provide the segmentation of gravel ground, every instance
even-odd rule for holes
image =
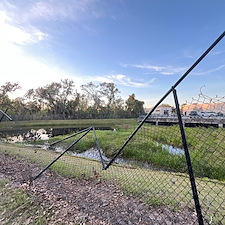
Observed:
[[[0,178],[8,178],[11,182],[10,184],[12,188],[18,188],[22,187],[27,189],[27,191],[40,198],[43,204],[50,205],[53,213],[50,224],[58,224],[113,225],[131,225],[135,224],[142,225],[160,225],[164,224],[168,225],[175,224],[179,225],[184,224],[186,225],[197,224],[195,211],[185,208],[183,210],[174,212],[165,207],[154,208],[147,205],[134,198],[125,196],[117,185],[108,181],[100,181],[96,179],[91,180],[85,179],[71,179],[60,176],[60,175],[49,170],[45,172],[36,180],[30,184],[30,178],[41,170],[41,167],[36,164],[30,163],[23,159],[19,159],[15,156],[0,154]]]

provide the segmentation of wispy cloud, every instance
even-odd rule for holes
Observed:
[[[190,59],[194,59],[196,58],[187,51],[185,51],[183,56],[178,58],[186,58]]]
[[[184,67],[180,67],[164,66],[159,66],[144,64],[126,64],[123,66],[129,66],[142,69],[146,69],[151,71],[156,72],[163,75],[172,75],[177,74],[181,72],[183,72],[188,68]]]
[[[40,0],[22,1],[22,2],[11,0],[2,0],[0,4],[0,8],[1,8],[9,12],[11,17],[12,15],[22,22],[26,22],[37,19],[53,20],[70,19],[75,20],[79,20],[87,18],[98,18],[102,16],[105,12],[100,11],[95,3],[99,0],[69,0],[65,1],[57,0]]]
[[[65,1],[57,0],[39,0],[37,1],[33,1],[32,4],[27,5],[25,10],[24,11],[23,19],[28,21],[33,20],[47,20],[58,21],[68,19],[75,21],[80,21],[91,18],[97,18],[101,17],[103,13],[99,11],[99,10],[95,5],[96,0],[69,0]]]
[[[118,85],[124,85],[124,86],[140,88],[149,87],[155,80],[155,78],[152,78],[151,80],[144,82],[138,81],[134,81],[129,77],[123,74],[113,74],[115,75],[99,76],[93,78],[94,81],[103,82],[113,82]]]
[[[225,51],[213,51],[208,54],[212,56],[220,55],[225,53]]]
[[[35,43],[39,42],[48,38],[48,35],[44,33],[38,29],[34,27],[28,27],[24,28],[22,27],[18,27],[8,24],[4,23],[0,23],[0,28],[1,32],[0,39],[1,43],[7,42],[9,43],[23,45],[31,43]]]
[[[23,17],[23,12],[22,10],[26,11],[26,6],[25,8],[14,5],[5,0],[0,3],[0,32],[1,30],[0,39],[1,46],[0,49],[0,60],[1,64],[0,69],[0,74],[2,74],[1,81],[2,84],[7,81],[14,82],[18,82],[22,88],[22,90],[18,92],[22,94],[14,93],[21,96],[24,92],[30,88],[35,88],[44,85],[53,81],[59,81],[66,78],[72,79],[76,81],[76,84],[81,84],[82,82],[79,76],[74,75],[74,76],[69,75],[61,69],[47,63],[39,57],[37,59],[26,54],[23,47],[34,44],[38,44],[49,39],[49,35],[44,32],[36,26],[25,21]],[[52,4],[54,3],[52,0]]]
[[[45,39],[48,35],[43,32],[42,28],[45,22],[70,20],[74,22],[82,22],[80,21],[101,17],[104,13],[97,7],[96,0],[67,0],[66,2],[59,0],[50,0],[26,1],[20,2],[16,1],[4,0],[0,3],[0,23],[5,23],[5,30],[7,29],[8,36],[14,37],[22,38],[21,43],[25,40],[28,41],[41,40]],[[1,30],[1,36],[3,33],[1,28]]]
[[[201,72],[194,72],[191,74],[196,75],[204,75],[212,73],[223,69],[224,67],[225,69],[225,64],[224,64],[222,65],[221,65],[213,69]]]
[[[17,18],[17,9],[11,5],[7,4],[2,4],[1,2],[0,7],[0,27],[1,33],[0,37],[1,43],[9,43],[22,45],[26,44],[39,42],[48,38],[48,35],[46,34],[36,27],[29,24],[24,24],[20,21]],[[12,12],[14,11],[15,13]]]

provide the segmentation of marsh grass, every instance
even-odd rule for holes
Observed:
[[[121,146],[126,139],[131,133],[132,129],[128,128],[130,129],[119,129],[116,131],[107,130],[101,131],[103,130],[98,130],[96,131],[98,139],[100,146],[103,150],[106,156],[111,157]],[[72,151],[81,152],[86,151],[86,150],[96,146],[96,142],[93,131],[90,131],[86,136],[75,145],[73,149],[71,149]],[[60,143],[58,146],[60,146],[60,145],[64,148],[65,148],[71,144],[81,136],[83,134],[80,134],[75,136]],[[56,141],[61,140],[68,136],[69,134],[68,135],[64,135],[53,137],[49,142],[49,143],[53,143]],[[43,141],[38,141],[40,142],[35,142],[38,143],[43,143]]]
[[[155,207],[164,206],[168,207],[172,210],[182,210],[183,207],[188,207],[194,210],[194,206],[190,184],[188,175],[184,173],[175,173],[163,171],[158,171],[140,168],[132,165],[121,165],[113,164],[107,171],[103,170],[99,161],[80,157],[71,156],[66,154],[50,168],[65,176],[75,178],[84,177],[87,179],[99,179],[112,180],[118,184],[126,195],[136,196],[142,201]],[[196,181],[204,216],[208,221],[213,217],[213,224],[224,223],[225,219],[223,216],[225,214],[225,210],[223,206],[225,197],[225,183],[215,180],[205,178],[203,179],[197,178]],[[54,152],[36,149],[14,146],[10,144],[1,144],[0,151],[11,155],[17,155],[30,161],[37,162],[43,166],[47,165],[59,154]]]
[[[125,148],[120,156],[126,159],[133,160],[144,163],[148,163],[155,167],[178,172],[187,172],[186,160],[184,154],[173,154],[163,147],[163,144],[165,144],[179,148],[182,145],[178,135],[173,135],[176,137],[170,138],[168,134],[160,138],[160,141],[157,135],[151,136],[151,130],[143,137],[141,132],[135,136]],[[207,177],[221,180],[225,180],[225,166],[224,162],[225,154],[225,139],[222,141],[218,141],[217,137],[223,133],[225,138],[225,131],[218,130],[214,130],[215,135],[211,137],[206,136],[206,128],[198,129],[198,135],[193,136],[193,130],[195,133],[195,128],[190,128],[186,130],[187,136],[187,140],[189,144],[189,149],[192,161],[193,168],[197,177]],[[116,132],[110,131],[97,131],[97,134],[100,145],[104,153],[108,157],[112,157],[120,148],[131,133],[130,129],[126,130],[121,130]],[[74,151],[81,152],[96,146],[93,134],[91,132],[74,147]],[[168,128],[158,127],[151,127],[148,129],[154,129],[154,133],[160,132],[159,137],[166,132],[168,132]],[[169,132],[179,133],[178,127],[171,127]]]
[[[160,169],[177,172],[187,172],[186,162],[184,153],[182,154],[174,154],[168,151],[163,145],[166,145],[182,149],[182,141],[179,128],[177,125],[171,126],[158,126],[144,125],[137,133],[124,149],[120,156],[125,159],[134,160],[141,163],[147,163]],[[221,180],[225,180],[225,166],[224,162],[225,154],[225,130],[217,128],[190,128],[186,127],[185,129],[187,140],[189,150],[195,175],[199,177],[206,177]],[[116,131],[106,130],[96,130],[100,146],[106,156],[110,158],[113,157],[133,131],[134,127],[134,123],[129,124],[114,124],[116,128]],[[94,136],[92,130],[70,150],[79,153],[91,148],[96,147]],[[65,149],[67,147],[80,136],[79,135],[67,140],[58,145]],[[62,139],[67,136],[61,136],[53,137],[50,141],[50,143]],[[36,141],[36,144],[40,144],[44,141]]]

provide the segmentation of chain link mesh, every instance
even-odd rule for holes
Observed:
[[[196,212],[187,164],[180,130],[175,109],[170,115],[159,115],[156,110],[150,115],[137,132],[124,148],[122,152],[111,166],[106,170],[102,167],[101,157],[99,155],[97,138],[103,131],[108,139],[114,139],[117,143],[117,135],[121,136],[120,141],[121,143],[126,141],[128,133],[132,133],[134,127],[121,125],[118,130],[100,131],[97,130],[95,136],[92,129],[81,139],[83,133],[80,133],[57,144],[48,150],[39,148],[36,142],[35,148],[31,148],[31,145],[23,146],[5,147],[5,153],[14,155],[16,154],[35,162],[40,162],[42,166],[47,166],[58,157],[67,147],[73,145],[79,138],[80,140],[64,154],[57,161],[51,165],[50,169],[56,171],[65,176],[72,178],[81,178],[99,180],[109,180],[114,182],[125,195],[139,200],[141,205],[143,203],[150,207],[152,221],[156,221],[159,224],[198,224],[198,218]],[[225,166],[224,162],[225,150],[225,131],[224,126],[225,122],[225,107],[224,98],[217,97],[211,98],[201,93],[197,98],[185,103],[181,106],[182,118],[185,133],[194,173],[196,186],[204,222],[206,224],[225,224],[225,210],[224,206],[225,188]],[[106,166],[110,159],[118,150],[117,145],[111,147],[110,153],[106,145],[100,142],[102,158]],[[25,172],[30,170],[25,168],[22,172],[24,180],[29,179],[37,175],[39,171],[35,170],[32,175]]]

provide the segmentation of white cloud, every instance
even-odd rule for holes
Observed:
[[[33,88],[37,88],[38,86],[42,86],[53,81],[59,81],[66,78],[71,79],[76,79],[76,83],[80,83],[80,79],[70,76],[56,67],[46,64],[41,61],[26,55],[23,50],[23,46],[30,44],[37,43],[47,38],[48,36],[38,29],[34,27],[30,26],[26,27],[15,25],[13,19],[4,11],[0,11],[0,28],[1,32],[0,39],[0,63],[1,61],[0,72],[1,76],[0,85],[1,85],[8,81],[13,82],[18,82],[22,89],[15,92],[15,95],[22,96],[28,89]]]
[[[65,1],[59,0],[47,0],[19,1],[2,0],[0,3],[0,8],[9,13],[11,18],[12,18],[19,23],[29,23],[36,20],[50,20],[54,21],[57,20],[70,19],[74,21],[79,21],[90,18],[99,18],[105,13],[100,11],[99,7],[95,3],[99,0],[69,0]]]
[[[48,65],[37,60],[32,58],[27,57],[23,55],[19,48],[17,49],[13,46],[7,45],[8,54],[4,54],[4,52],[0,51],[0,62],[1,60],[0,74],[2,74],[0,82],[0,85],[8,81],[13,82],[18,82],[22,89],[16,92],[14,96],[22,96],[28,89],[32,88],[36,88],[40,86],[43,86],[54,81],[59,81],[62,79],[70,79],[75,80],[76,86],[82,84],[82,79],[67,74],[63,71],[56,67]]]
[[[127,64],[123,66],[129,66],[137,68],[145,69],[153,71],[163,75],[172,75],[183,72],[188,68],[184,67],[180,67],[164,66],[159,66],[144,64]]]
[[[23,28],[17,27],[7,24],[0,23],[0,28],[1,32],[0,39],[1,43],[8,42],[17,44],[22,45],[30,43],[35,43],[43,40],[49,36],[46,34],[45,34],[36,28],[30,27],[25,29]]]
[[[23,52],[23,47],[28,45],[38,43],[48,38],[48,35],[39,30],[39,29],[28,24],[24,25],[18,25],[20,21],[16,21],[13,13],[8,10],[9,8],[16,11],[16,7],[11,6],[13,5],[6,4],[3,6],[0,2],[0,28],[1,32],[0,39],[0,63],[1,61],[0,72],[1,76],[0,85],[8,81],[13,82],[18,82],[23,89],[14,93],[18,96],[24,95],[22,94],[30,88],[37,88],[38,86],[42,86],[53,81],[60,81],[60,79],[71,78],[71,76],[66,75],[65,72],[61,71],[57,68],[44,63],[34,58],[28,56]],[[3,3],[7,3],[6,1]]]
[[[57,21],[67,19],[73,20],[78,22],[90,18],[97,18],[102,15],[99,10],[95,5],[96,0],[69,0],[65,2],[60,0],[48,0],[28,1],[8,3],[11,1],[3,0],[0,4],[0,25],[1,35],[0,40],[4,39],[13,43],[20,44],[35,43],[47,39],[49,35],[44,32],[40,27],[43,26],[43,22],[50,21]]]
[[[93,77],[91,80],[98,82],[104,83],[103,82],[109,83],[113,82],[113,79],[109,78],[111,77],[103,76],[95,76],[97,77]]]
[[[7,42],[22,45],[32,43],[36,43],[41,41],[47,38],[49,36],[37,28],[28,24],[24,25],[20,24],[20,23],[12,13],[6,9],[0,4],[0,27],[1,33],[0,38],[1,44]]]
[[[213,69],[201,72],[194,72],[191,74],[196,75],[204,75],[212,73],[220,70],[224,68],[225,66],[225,64],[224,64],[222,65],[221,65]]]
[[[209,55],[214,56],[220,55],[225,53],[225,51],[213,51],[209,53]]]
[[[41,41],[48,36],[42,32],[38,29],[34,27],[30,26],[25,27],[16,25],[16,21],[8,14],[7,10],[0,10],[0,28],[1,32],[0,39],[0,60],[1,64],[0,68],[1,80],[0,79],[1,84],[9,81],[12,82],[18,82],[23,89],[19,91],[21,94],[28,89],[34,87],[41,85],[45,82],[49,81],[54,77],[59,77],[59,71],[52,69],[46,65],[32,58],[25,55],[22,47],[29,44],[37,43]]]
[[[92,81],[101,82],[105,82],[109,83],[112,82],[116,84],[117,85],[121,85],[131,87],[141,88],[142,87],[149,87],[155,80],[155,78],[154,78],[149,81],[144,82],[138,81],[134,81],[129,77],[123,74],[111,74],[113,75],[98,76],[88,77],[86,78],[86,82]]]
[[[37,0],[39,1],[34,1],[31,5],[27,5],[27,7],[25,11],[24,12],[23,19],[27,21],[35,20],[39,19],[46,20],[60,20],[69,19],[75,21],[79,21],[90,18],[97,18],[101,16],[101,14],[98,9],[94,7],[94,2],[95,4],[96,0],[67,0],[66,2],[61,0]]]

